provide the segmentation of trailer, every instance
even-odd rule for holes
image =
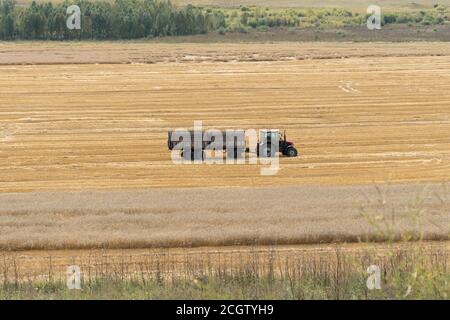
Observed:
[[[214,150],[222,149],[227,152],[228,156],[236,158],[242,155],[243,152],[249,152],[250,148],[245,143],[245,130],[234,130],[231,140],[226,131],[192,131],[168,131],[168,150],[179,149],[182,157],[193,160],[199,159],[205,159],[205,150],[212,147],[211,144],[216,143],[216,136],[222,136],[222,144],[220,148],[215,147]],[[274,157],[277,151],[287,157],[298,157],[298,151],[295,147],[293,142],[287,140],[285,131],[282,136],[279,130],[260,130],[259,139],[256,145],[256,153],[258,157]],[[190,141],[183,142],[184,137]],[[187,150],[189,155],[183,153]]]

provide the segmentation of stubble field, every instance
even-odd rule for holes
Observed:
[[[2,207],[0,213],[0,247],[5,250],[28,249],[134,248],[253,244],[287,244],[371,240],[396,240],[405,237],[439,240],[448,240],[448,189],[443,185],[450,175],[450,47],[444,43],[355,44],[349,43],[200,44],[116,43],[64,43],[0,43],[0,187]],[[274,176],[260,176],[261,165],[174,165],[167,149],[167,131],[182,127],[191,127],[195,120],[202,120],[205,128],[277,128],[287,130],[288,138],[296,143],[301,156],[293,159],[280,158],[280,171]],[[393,195],[390,201],[372,185],[386,182],[394,184],[384,188]],[[369,217],[381,217],[373,226]]]
[[[408,58],[405,46],[400,56],[379,56],[317,59],[243,62],[239,61],[176,62],[117,64],[2,65],[0,84],[0,192],[11,192],[40,190],[102,188],[273,186],[308,184],[360,184],[389,182],[416,182],[445,181],[450,175],[450,57],[446,46],[438,43],[433,54],[426,55],[434,45],[429,43],[420,53],[420,47],[411,49],[412,55]],[[295,141],[301,156],[294,159],[281,159],[279,173],[274,176],[260,176],[260,165],[174,165],[167,149],[167,131],[178,127],[192,127],[195,120],[202,120],[205,128],[286,128],[289,140]],[[356,44],[339,50],[341,56],[362,49]],[[255,57],[264,51],[264,46],[253,45],[252,50]],[[199,57],[195,53],[190,57],[195,61]],[[230,54],[223,45],[224,55]],[[362,44],[363,51],[371,49]],[[70,64],[70,53],[65,60]]]

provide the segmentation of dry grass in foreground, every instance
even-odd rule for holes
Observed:
[[[0,267],[0,299],[235,299],[447,299],[449,295],[449,284],[450,276],[448,243],[420,243],[347,245],[303,247],[260,247],[184,250],[150,250],[145,252],[127,251],[85,252],[83,256],[70,258],[70,252],[47,252],[47,256],[36,256],[24,253],[6,253],[1,256]],[[81,268],[82,276],[81,290],[68,290],[66,286],[66,273],[68,265],[77,265]],[[381,290],[369,290],[366,284],[368,276],[367,270],[372,264],[380,268]]]

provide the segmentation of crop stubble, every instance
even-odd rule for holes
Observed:
[[[129,64],[4,65],[0,67],[0,132],[0,191],[7,192],[53,189],[224,186],[255,186],[313,184],[347,184],[391,181],[396,182],[441,181],[450,176],[450,56],[382,57],[354,57],[343,59],[316,59],[291,61],[229,62]],[[166,143],[168,129],[193,126],[193,120],[202,120],[205,128],[278,128],[287,130],[288,138],[298,145],[301,157],[294,159],[282,159],[279,174],[269,177],[260,176],[260,166],[248,165],[221,166],[197,165],[180,166],[172,164]]]
[[[353,241],[369,232],[367,224],[362,222],[352,196],[368,187],[351,186],[340,191],[328,185],[364,185],[383,182],[402,183],[443,182],[450,176],[450,47],[444,43],[360,44],[199,44],[91,43],[67,44],[37,42],[32,46],[24,43],[0,44],[0,193],[36,191],[38,207],[33,196],[4,194],[1,215],[1,247],[5,249],[60,248],[117,248],[252,243],[308,243],[322,241]],[[172,165],[166,143],[168,129],[193,126],[193,120],[202,120],[206,128],[287,128],[288,138],[296,143],[301,157],[293,159],[282,158],[280,172],[274,176],[261,176],[259,165]],[[248,191],[229,190],[231,199],[252,198],[247,208],[240,200],[224,204],[220,189],[210,189],[217,197],[208,199],[208,188],[196,195],[210,202],[174,209],[170,202],[185,197],[190,205],[196,198],[178,187],[290,187]],[[448,204],[433,202],[429,205],[432,223],[424,226],[428,239],[448,239]],[[115,199],[140,197],[136,191],[122,189],[170,187],[170,190],[143,191],[146,201],[118,204],[113,208],[104,205]],[[117,192],[101,196],[93,192],[85,201],[75,193],[38,193],[55,190],[83,190],[89,194],[89,189],[121,189]],[[414,195],[410,189],[395,187],[396,205],[406,207]],[[289,206],[277,206],[271,198],[288,197]],[[271,205],[260,210],[261,198]],[[158,209],[153,199],[160,199],[164,204]],[[93,200],[104,198],[105,202],[93,206]],[[292,232],[285,232],[288,224]]]

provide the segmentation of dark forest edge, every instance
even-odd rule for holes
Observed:
[[[318,9],[280,9],[242,6],[235,9],[195,7],[191,5],[177,6],[168,1],[144,0],[126,0],[104,1],[84,0],[38,3],[34,1],[27,5],[19,5],[13,0],[0,0],[0,40],[95,40],[134,39],[205,34],[212,32],[220,34],[233,33],[246,33],[252,31],[264,31],[281,27],[294,29],[301,28],[315,28],[323,30],[365,25],[369,15],[364,12],[330,8]],[[404,9],[393,12],[383,12],[382,25],[397,24],[412,26],[430,26],[445,25],[449,23],[450,7],[436,5],[429,9]],[[68,17],[67,8],[74,4],[80,7],[81,13],[81,30],[69,30],[66,24]]]

